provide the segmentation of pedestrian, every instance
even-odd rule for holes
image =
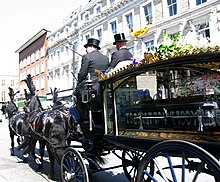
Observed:
[[[111,68],[115,68],[118,63],[124,61],[129,61],[132,65],[132,60],[133,56],[127,48],[126,44],[127,40],[126,41],[124,33],[119,33],[114,35],[115,42],[112,44],[116,46],[117,51],[116,51],[111,55],[111,59],[110,66]]]
[[[90,74],[90,78],[93,82],[93,88],[97,93],[97,97],[96,99],[98,104],[101,105],[100,94],[100,89],[98,81],[98,76],[95,70],[105,71],[109,66],[109,58],[98,51],[101,49],[99,46],[100,41],[98,40],[93,38],[89,38],[87,42],[84,46],[86,49],[87,54],[86,54],[82,56],[82,60],[81,67],[78,74],[78,82],[76,87],[76,91],[77,101],[78,107],[82,106],[81,99],[82,99],[81,96],[83,90],[85,90],[85,82],[88,75],[89,74]]]

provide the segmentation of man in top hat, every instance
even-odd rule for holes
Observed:
[[[115,34],[114,36],[115,42],[112,44],[116,46],[117,51],[112,54],[111,57],[110,67],[114,68],[118,63],[123,61],[132,60],[133,55],[130,53],[126,46],[127,39],[126,41],[124,33],[118,33],[120,34]]]
[[[92,87],[97,91],[98,97],[99,95],[99,89],[98,76],[95,72],[96,69],[101,71],[105,71],[109,66],[109,61],[108,57],[100,53],[99,50],[101,49],[99,46],[100,41],[96,39],[92,38],[89,38],[87,42],[84,46],[86,49],[87,54],[86,54],[82,56],[82,60],[81,67],[78,74],[78,81],[77,86],[76,93],[79,97],[77,97],[77,101],[80,101],[81,99],[80,97],[83,90],[85,89],[85,81],[87,77],[88,73],[90,73],[90,78],[93,82],[94,86]]]

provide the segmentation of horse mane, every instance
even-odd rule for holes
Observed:
[[[30,74],[28,74],[26,79],[22,80],[23,81],[26,83],[31,95],[35,95],[35,90],[36,92],[35,86],[34,86],[32,78]]]
[[[11,102],[8,102],[6,109],[6,110],[8,114],[9,118],[15,114],[18,110],[18,109],[14,102],[10,101]]]
[[[36,92],[35,86],[34,86],[32,78],[30,74],[28,74],[26,79],[22,80],[23,81],[25,82],[28,88],[30,93],[28,94],[27,90],[25,88],[24,90],[25,98],[28,102],[29,99],[29,111],[31,112],[35,110],[39,110],[37,109],[43,110],[43,108],[39,98],[37,98],[39,97],[35,95],[35,90]]]

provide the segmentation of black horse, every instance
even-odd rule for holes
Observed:
[[[9,124],[9,132],[11,140],[11,155],[14,155],[14,145],[15,145],[14,141],[14,137],[17,136],[18,136],[17,141],[19,146],[20,146],[24,145],[23,140],[24,138],[28,138],[29,134],[30,134],[29,131],[27,124],[25,121],[27,117],[27,112],[23,111],[18,111],[18,109],[15,103],[14,102],[14,98],[17,93],[20,93],[18,92],[14,93],[14,91],[13,89],[9,87],[9,94],[10,100],[7,105],[6,108],[6,112],[8,116]],[[25,152],[24,153],[25,155]]]
[[[44,116],[44,112],[40,100],[36,94],[35,93],[36,90],[35,89],[31,75],[29,74],[25,80],[23,80],[26,84],[29,90],[29,94],[25,89],[25,97],[27,101],[28,116],[27,116],[26,120],[25,120],[29,130],[30,134],[30,138],[26,140],[26,146],[23,146],[18,149],[26,148],[25,151],[26,153],[31,154],[35,161],[38,165],[38,169],[41,169],[43,164],[43,160],[44,154],[45,143],[40,134],[42,130],[42,126],[37,123],[40,121],[41,121],[43,116]],[[39,141],[39,149],[40,157],[36,156],[35,154],[35,150],[37,141]]]
[[[44,125],[43,130],[43,135],[45,142],[46,140],[46,145],[49,157],[51,169],[50,167],[50,173],[49,177],[52,179],[54,179],[55,173],[54,169],[55,161],[58,161],[56,162],[61,163],[61,159],[63,155],[65,147],[67,147],[67,136],[68,136],[66,128],[67,115],[61,110],[57,109],[51,109],[47,114],[47,115],[43,120]]]
[[[41,109],[40,102],[37,96],[34,95],[30,97],[29,108],[30,109],[28,119],[27,119],[30,125],[32,133],[30,148],[30,153],[34,158],[38,165],[39,169],[41,169],[43,165],[44,150],[46,146],[49,157],[51,167],[49,177],[54,180],[55,173],[54,169],[55,161],[60,163],[64,150],[65,146],[67,146],[67,139],[70,134],[68,133],[72,132],[73,127],[69,121],[69,115],[68,108],[62,102],[58,101],[57,95],[58,89],[55,88],[53,92],[51,88],[51,92],[53,97],[53,104],[50,109],[44,110]],[[36,142],[39,141],[40,147],[40,158],[36,157],[35,152]]]
[[[77,125],[75,120],[71,115],[69,112],[70,107],[68,107],[60,101],[58,99],[58,89],[56,88],[55,87],[53,91],[51,88],[51,93],[53,96],[53,103],[52,107],[43,118],[43,131],[42,129],[44,139],[45,139],[51,167],[50,172],[50,178],[53,179],[55,174],[54,167],[54,166],[56,160],[59,164],[61,164],[61,160],[64,153],[65,148],[70,144],[72,137],[78,137],[78,139],[81,135],[81,132],[78,125]]]

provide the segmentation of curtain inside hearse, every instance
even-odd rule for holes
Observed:
[[[181,68],[167,68],[158,70],[150,71],[137,75],[126,80],[121,83],[114,92],[114,104],[112,103],[110,90],[106,90],[105,98],[106,104],[105,103],[106,110],[105,117],[108,124],[107,129],[108,133],[112,133],[113,123],[116,119],[116,128],[119,135],[124,133],[126,129],[133,129],[137,130],[148,129],[158,129],[160,120],[159,118],[167,114],[163,108],[154,105],[160,104],[166,105],[167,102],[171,103],[177,99],[204,96],[211,95],[218,92],[220,93],[220,74],[216,73],[210,73],[194,70],[188,70]],[[170,108],[169,113],[181,112],[185,115],[188,111],[175,109]],[[113,113],[113,105],[115,109],[115,117]],[[191,123],[196,123],[193,119]],[[195,111],[189,111],[190,113],[194,112],[195,115]],[[198,126],[194,126],[195,129]]]

